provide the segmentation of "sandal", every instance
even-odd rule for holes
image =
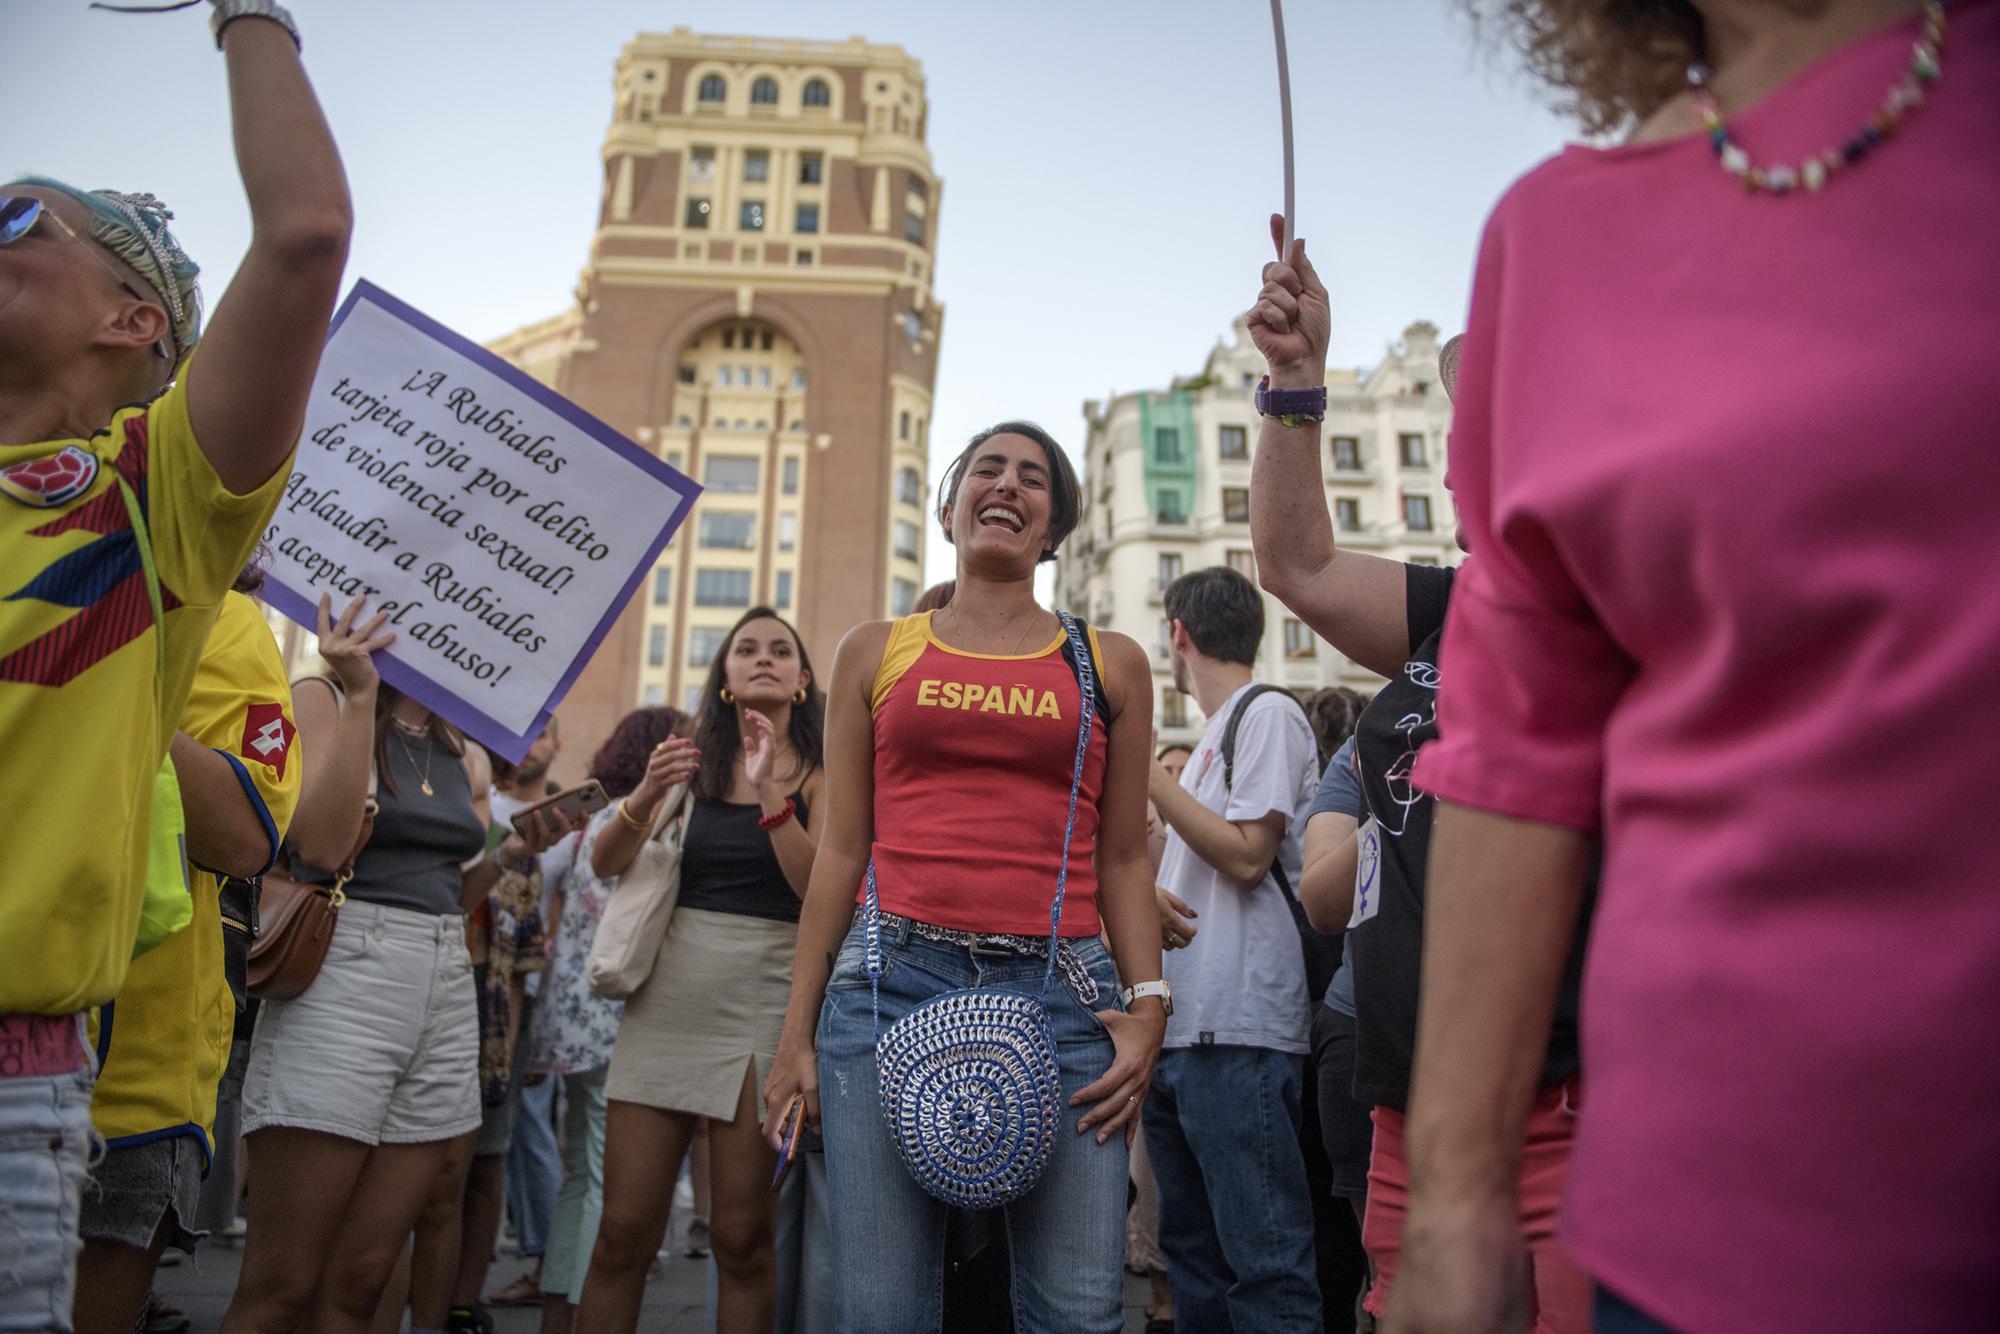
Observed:
[[[519,1307],[542,1306],[543,1294],[536,1274],[531,1271],[521,1275],[503,1289],[487,1297],[486,1304],[497,1307]]]

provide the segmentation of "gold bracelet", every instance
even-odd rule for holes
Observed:
[[[650,832],[651,821],[642,821],[633,817],[628,808],[628,799],[622,797],[617,806],[617,812],[621,820],[629,827],[638,832],[645,833]]]

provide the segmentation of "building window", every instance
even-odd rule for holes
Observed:
[[[1163,591],[1182,575],[1183,569],[1183,555],[1177,552],[1162,552],[1157,554],[1157,570],[1156,581],[1159,587]]]
[[[822,184],[824,156],[818,152],[802,152],[799,157],[799,183],[811,185]]]
[[[921,319],[918,313],[914,311],[904,313],[903,319],[904,331],[908,339],[913,343],[920,341],[922,333]]]
[[[1247,442],[1247,429],[1242,426],[1221,426],[1219,430],[1219,447],[1220,457],[1226,461],[1247,461],[1249,457]]]
[[[684,688],[683,712],[692,717],[698,714],[702,703],[704,692],[704,684],[691,684]],[[695,660],[692,665],[699,667],[708,667],[710,659]]]
[[[724,570],[702,569],[696,571],[695,605],[705,607],[747,607],[750,601],[751,583],[751,572],[747,570]]]
[[[708,229],[712,206],[710,200],[703,197],[689,197],[685,215],[685,225],[688,229],[701,230]]]
[[[1256,561],[1253,551],[1245,549],[1231,549],[1225,554],[1228,567],[1253,582],[1257,579]]]
[[[690,174],[693,181],[704,182],[713,180],[715,175],[716,152],[713,146],[697,146],[692,149],[690,163]]]
[[[1405,527],[1413,531],[1431,531],[1433,526],[1429,497],[1423,495],[1405,494],[1402,502]]]
[[[759,484],[759,461],[756,457],[710,455],[704,465],[704,486],[711,490],[730,493],[755,493]]]
[[[1180,525],[1189,522],[1180,492],[1173,490],[1162,490],[1157,493],[1155,514],[1157,522],[1164,525]]]
[[[726,628],[697,626],[690,628],[688,636],[689,653],[687,665],[703,668],[709,667],[720,652],[727,640],[729,632]]]
[[[814,252],[810,249],[800,249],[795,252],[795,264],[800,267],[811,266],[814,262]]]
[[[902,468],[897,474],[897,499],[900,503],[921,507],[924,502],[924,484],[921,474],[913,468]]]
[[[660,667],[665,665],[667,649],[667,629],[663,626],[654,626],[650,629],[648,643],[648,665],[652,667]]]
[[[779,99],[778,83],[770,77],[761,77],[753,82],[749,101],[754,105],[776,105]]]
[[[1224,521],[1234,523],[1248,523],[1250,518],[1249,492],[1247,488],[1224,488],[1222,492],[1222,505]]]
[[[793,370],[791,381],[792,389],[803,391],[806,386],[806,374],[802,366]]]
[[[802,96],[802,105],[808,108],[826,108],[830,106],[830,89],[828,83],[816,78],[807,82],[804,86]]]
[[[1287,617],[1284,621],[1284,650],[1286,658],[1291,660],[1316,658],[1316,639],[1308,627],[1299,620]]]
[[[1164,685],[1162,689],[1160,720],[1162,726],[1172,728],[1185,728],[1188,724],[1187,697],[1171,685]]]
[[[758,367],[757,372],[757,387],[769,389],[772,383],[772,375],[770,367]]]
[[[764,206],[761,200],[746,200],[740,205],[739,227],[746,231],[761,231],[764,227]]]
[[[1178,429],[1171,427],[1159,427],[1154,429],[1154,457],[1157,464],[1180,464],[1183,460]]]
[[[784,611],[792,609],[793,574],[789,571],[780,571],[776,573],[775,584],[774,605],[777,610]]]
[[[656,606],[667,606],[671,596],[671,566],[659,566],[655,568],[652,584],[652,603]]]
[[[1333,504],[1338,531],[1353,533],[1363,530],[1359,501],[1352,498],[1337,498]]]
[[[928,196],[927,186],[923,180],[913,175],[908,178],[906,187],[908,194],[920,200],[927,200]]]
[[[926,229],[925,218],[921,215],[909,212],[906,216],[905,232],[907,240],[912,244],[920,246],[924,245],[926,237]]]
[[[1353,472],[1362,471],[1362,464],[1359,438],[1351,436],[1334,436],[1332,440],[1333,466],[1338,471]]]
[[[900,617],[910,615],[919,594],[917,583],[899,578],[892,581],[891,608],[892,616]]]
[[[677,368],[677,380],[679,384],[690,385],[696,384],[698,379],[698,369],[694,364],[682,363]]]
[[[746,512],[713,511],[700,516],[699,544],[703,549],[748,550],[754,547],[754,515]]]
[[[698,102],[706,104],[720,104],[726,101],[727,93],[726,81],[719,75],[711,74],[701,79],[698,90]]]
[[[721,335],[721,344],[724,349],[733,349],[735,344],[735,330],[732,328],[725,328]]]
[[[657,684],[653,684],[645,686],[642,695],[642,702],[647,707],[657,707],[664,703],[664,687]]]
[[[1161,659],[1170,659],[1172,647],[1172,622],[1162,622],[1160,626],[1157,644],[1158,654]]]
[[[733,372],[731,367],[721,365],[716,372],[716,386],[724,388],[731,387],[733,382]]]
[[[896,520],[893,527],[894,540],[893,547],[896,558],[914,561],[920,559],[920,533],[917,525],[901,520]]]
[[[801,461],[798,457],[786,457],[782,462],[781,486],[782,494],[789,496],[797,495],[799,490]]]
[[[777,546],[778,552],[789,553],[795,549],[797,542],[797,530],[798,520],[796,514],[788,512],[780,515],[778,525]]]
[[[813,234],[819,232],[819,206],[815,203],[803,203],[796,206],[795,217],[795,230],[800,233]]]
[[[1427,466],[1426,439],[1421,433],[1401,433],[1398,437],[1400,463],[1403,468],[1423,468]]]
[[[770,156],[768,150],[746,150],[744,160],[744,181],[749,182],[767,182],[769,178]]]
[[[906,441],[910,438],[911,430],[911,413],[904,411],[899,414],[898,423],[898,438]]]

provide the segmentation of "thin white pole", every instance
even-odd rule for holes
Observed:
[[[1295,232],[1295,176],[1291,97],[1282,0],[1270,0],[1277,59],[1278,83],[1282,127],[1284,248],[1287,258]]]

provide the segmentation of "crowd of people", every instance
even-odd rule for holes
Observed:
[[[2000,1306],[2000,1062],[1978,1028],[2000,1000],[1999,843],[1978,816],[2000,776],[2000,620],[1975,580],[1999,565],[1993,383],[1977,362],[2000,336],[2000,2],[1545,0],[1488,7],[1589,126],[1625,142],[1566,151],[1509,190],[1482,240],[1467,331],[1442,357],[1463,565],[1403,564],[1340,546],[1322,485],[1330,297],[1279,218],[1248,325],[1266,364],[1249,512],[1258,576],[1201,568],[1165,588],[1166,659],[1206,721],[1193,744],[1158,744],[1154,658],[1134,641],[1037,602],[1036,575],[1085,519],[1086,494],[1057,440],[1022,420],[978,432],[945,470],[935,513],[957,568],[911,615],[852,628],[822,679],[789,620],[755,606],[723,637],[693,712],[639,707],[589,745],[597,810],[556,803],[557,724],[507,764],[375,670],[396,633],[366,599],[319,605],[320,673],[290,681],[256,602],[258,537],[283,488],[353,226],[341,163],[279,6],[214,3],[254,240],[211,319],[159,199],[26,177],[0,188],[0,803],[10,813],[0,891],[0,1329],[166,1332],[182,1326],[151,1294],[160,1259],[248,1216],[228,1331],[490,1330],[489,1303],[539,1306],[544,1334],[631,1332],[690,1164],[720,1331],[1122,1330],[1127,1270],[1149,1280],[1148,1331],[1633,1334],[1986,1328]],[[1299,697],[1258,677],[1269,597],[1385,685]],[[532,1267],[487,1296],[504,1217]]]

